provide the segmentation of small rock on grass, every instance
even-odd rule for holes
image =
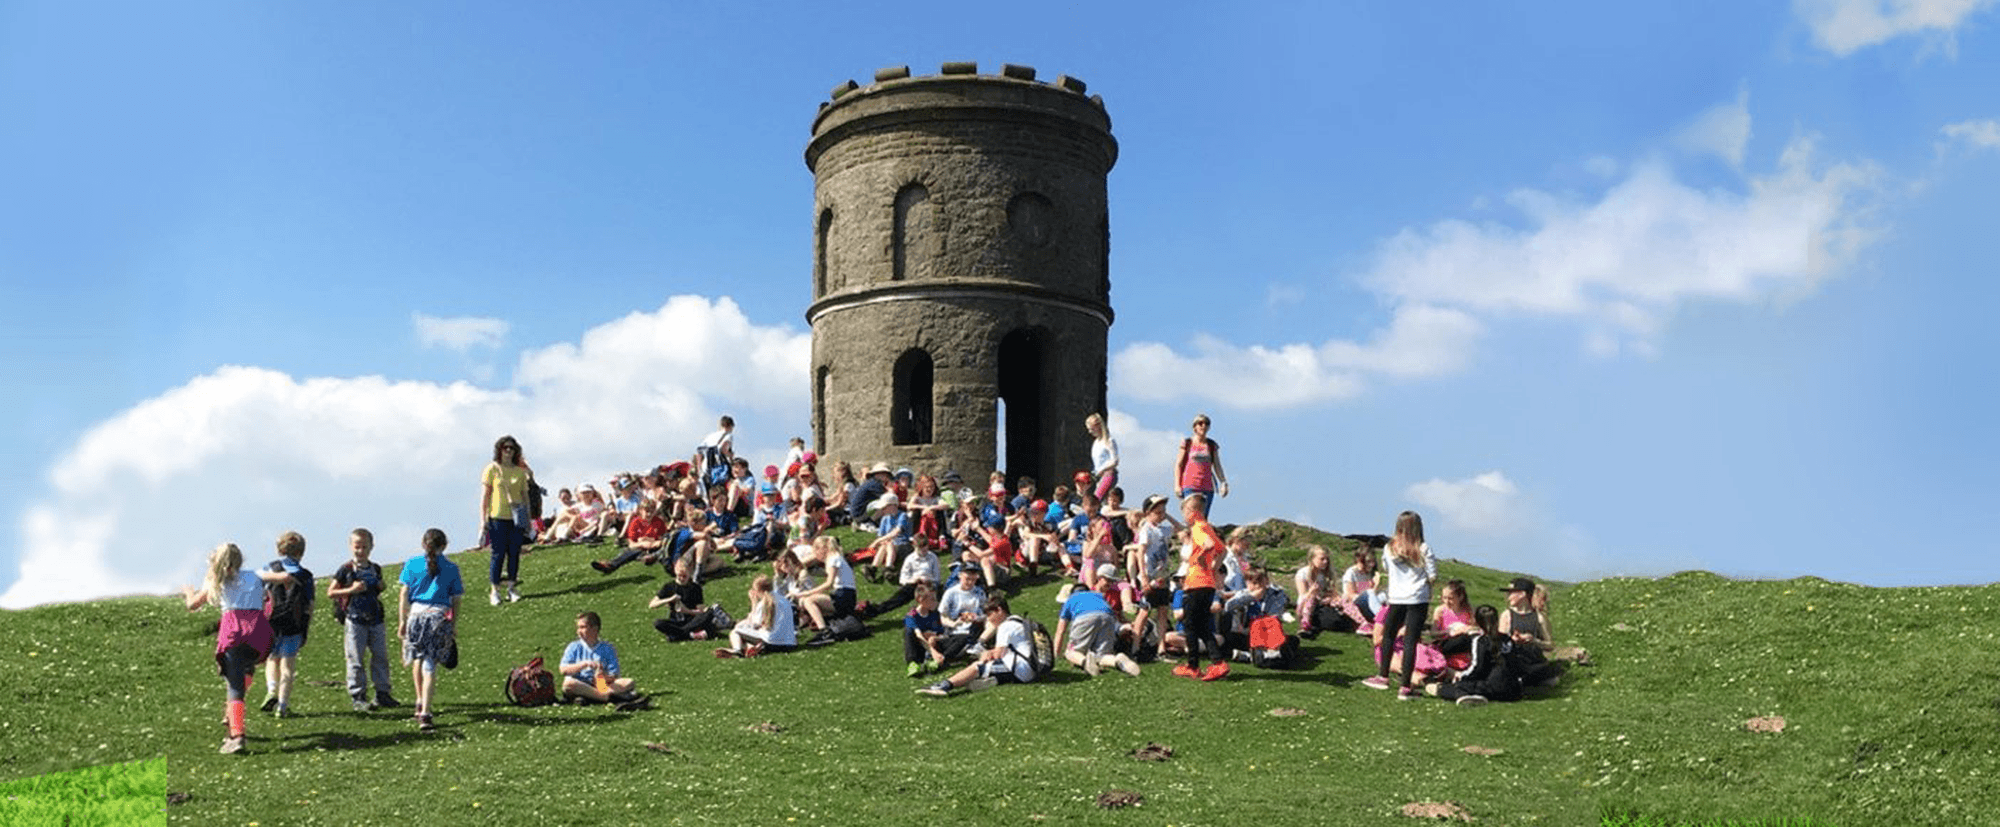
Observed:
[[[765,734],[777,734],[784,731],[784,727],[773,722],[769,721],[765,721],[749,725],[745,727],[746,730]]]
[[[1120,808],[1140,805],[1145,798],[1142,794],[1131,791],[1113,789],[1100,794],[1096,799],[1097,806],[1108,809]]]
[[[1308,714],[1306,710],[1295,708],[1280,707],[1269,710],[1268,714],[1275,717],[1300,717]]]
[[[1495,756],[1503,754],[1504,750],[1497,748],[1493,748],[1469,745],[1464,747],[1462,751],[1469,754],[1488,757]]]
[[[1465,809],[1455,803],[1448,802],[1414,802],[1406,804],[1400,810],[1402,815],[1414,818],[1441,820],[1454,820],[1470,822],[1474,819]]]
[[[1764,716],[1746,720],[1743,724],[1745,728],[1752,732],[1779,733],[1786,728],[1786,720],[1780,716]]]
[[[165,797],[167,805],[177,805],[184,804],[192,798],[192,794],[185,792],[168,792]]]
[[[1144,746],[1131,751],[1129,755],[1138,760],[1156,762],[1169,760],[1173,757],[1174,751],[1172,747],[1153,742],[1149,742]]]

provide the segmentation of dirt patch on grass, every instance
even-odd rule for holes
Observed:
[[[192,794],[185,792],[168,792],[165,797],[166,803],[171,806],[183,804],[192,799]]]
[[[1503,749],[1468,745],[1462,749],[1463,752],[1474,755],[1485,757],[1497,756],[1504,753]]]
[[[1280,707],[1271,709],[1267,714],[1276,717],[1299,717],[1307,715],[1307,711],[1299,708]]]
[[[771,721],[765,721],[746,726],[745,729],[749,731],[765,734],[776,734],[784,732],[784,727]]]
[[[1780,733],[1786,728],[1786,720],[1780,716],[1764,716],[1750,719],[1743,722],[1743,726],[1749,731],[1767,733]]]
[[[1173,758],[1174,751],[1172,747],[1149,741],[1146,745],[1131,751],[1129,755],[1137,760],[1149,762],[1161,762]]]
[[[1400,811],[1403,816],[1432,820],[1453,820],[1469,822],[1473,820],[1472,816],[1457,803],[1448,802],[1416,802],[1405,804]]]
[[[1100,794],[1096,799],[1096,803],[1100,808],[1113,809],[1142,805],[1144,797],[1141,793],[1125,790],[1110,790]]]

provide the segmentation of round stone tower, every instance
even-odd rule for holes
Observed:
[[[819,453],[855,464],[857,474],[876,461],[937,473],[956,469],[977,489],[991,470],[1036,477],[1044,494],[1075,470],[1089,468],[1086,415],[1104,410],[1108,327],[1111,323],[1106,177],[1118,154],[1101,98],[1086,95],[1084,82],[1066,76],[1042,83],[1032,68],[1005,64],[998,75],[980,75],[974,63],[945,63],[939,76],[912,76],[906,66],[877,71],[870,86],[844,81],[820,107],[804,157],[815,178],[813,301],[806,314],[813,331],[813,431]]]

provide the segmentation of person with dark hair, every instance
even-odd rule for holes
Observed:
[[[532,521],[541,515],[531,513],[529,489],[532,484],[532,471],[525,461],[519,442],[510,435],[499,438],[494,445],[493,458],[482,474],[481,514],[491,551],[489,603],[498,607],[503,588],[511,602],[521,599],[517,586],[521,550],[527,534],[533,530]]]
[[[423,553],[405,562],[399,581],[401,587],[399,637],[403,642],[404,662],[410,666],[416,699],[414,717],[421,731],[430,732],[434,725],[432,700],[434,695],[436,668],[455,653],[455,621],[464,589],[458,566],[443,557],[448,540],[443,531],[431,527],[422,536]]]
[[[1481,605],[1473,610],[1473,619],[1479,630],[1478,634],[1461,636],[1446,641],[1444,649],[1448,656],[1469,651],[1469,666],[1454,675],[1447,673],[1449,680],[1426,687],[1428,693],[1463,706],[1481,705],[1489,701],[1512,701],[1521,698],[1521,680],[1509,663],[1509,649],[1515,645],[1498,627],[1499,612],[1491,605]]]
[[[973,663],[935,684],[915,690],[921,694],[943,697],[959,687],[977,691],[1003,683],[1026,683],[1035,679],[1031,657],[1033,645],[1025,623],[1019,618],[1013,617],[1006,596],[995,594],[987,598],[984,609],[989,645]]]

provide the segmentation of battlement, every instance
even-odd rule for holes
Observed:
[[[808,167],[814,165],[821,149],[845,132],[864,123],[950,110],[954,117],[1012,118],[1070,122],[1102,135],[1115,159],[1115,143],[1109,137],[1111,126],[1102,96],[1088,94],[1088,84],[1082,79],[1063,74],[1050,81],[1040,80],[1035,67],[1002,63],[997,74],[982,74],[976,61],[944,62],[936,75],[915,75],[907,64],[877,69],[866,86],[848,78],[832,88],[828,100],[821,103],[812,124],[813,140],[806,151]]]

